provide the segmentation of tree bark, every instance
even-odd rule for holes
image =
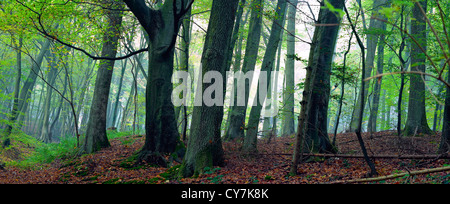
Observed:
[[[421,133],[426,134],[431,134],[432,132],[427,122],[425,107],[425,84],[423,76],[421,75],[414,74],[410,76],[410,90],[407,119],[404,131],[403,132],[405,136],[410,136],[417,135]],[[422,48],[427,49],[426,16],[422,12],[418,4],[414,4],[413,12],[413,18],[411,21],[411,35],[420,43]],[[426,70],[426,58],[419,47],[419,46],[413,43],[411,48],[411,70],[425,72]],[[425,13],[427,10],[427,0],[419,2]]]
[[[191,133],[187,149],[186,155],[180,170],[180,176],[187,177],[204,172],[204,167],[220,166],[224,165],[223,153],[220,130],[223,117],[223,107],[216,104],[212,106],[203,105],[194,107],[191,126]],[[214,0],[212,6],[211,15],[206,36],[204,48],[202,56],[202,72],[204,77],[209,72],[214,71],[222,75],[220,77],[225,76],[226,67],[229,49],[232,33],[232,27],[235,20],[235,15],[238,3],[238,0],[230,0],[226,1],[220,0]],[[203,84],[202,93],[204,93],[209,87]],[[224,79],[222,90],[215,91],[223,91],[226,83]],[[214,84],[221,83],[216,80]],[[217,97],[220,93],[213,94]]]
[[[244,74],[255,69],[259,48],[260,41],[262,29],[262,12],[264,4],[263,0],[252,0],[251,5],[250,24],[248,36],[243,65],[242,70],[241,70]],[[231,108],[230,123],[227,132],[226,138],[231,140],[237,138],[244,138],[245,120],[248,104],[249,92],[253,75],[252,74],[248,80],[244,79],[245,81],[245,105],[240,105],[236,102]]]
[[[333,26],[316,26],[311,47],[306,76],[302,102],[301,103],[301,112],[298,121],[298,125],[294,153],[290,172],[291,176],[296,174],[298,164],[301,160],[301,156],[304,151],[304,146],[307,145],[308,151],[317,152],[335,152],[328,137],[327,130],[327,117],[330,88],[330,83],[331,65],[341,20],[335,13],[326,8],[321,8],[316,25],[335,25]],[[345,0],[334,0],[329,2],[337,9],[343,9]]]
[[[50,65],[50,69],[47,76],[48,83],[47,86],[47,90],[43,108],[43,116],[41,120],[43,121],[42,126],[37,128],[41,128],[40,140],[44,142],[45,143],[52,143],[52,138],[50,133],[49,135],[50,104],[51,106],[52,95],[53,89],[49,86],[53,86],[55,82],[57,75],[57,71],[59,70],[55,67],[57,66],[55,54],[51,53],[49,58],[47,58],[48,64]]]
[[[145,143],[137,158],[138,162],[146,162],[162,166],[168,165],[160,153],[173,153],[180,142],[177,127],[174,107],[171,99],[173,87],[172,79],[175,47],[178,32],[182,23],[181,19],[191,7],[193,1],[175,0],[168,0],[157,10],[149,8],[144,0],[123,0],[136,17],[149,36],[149,62],[148,77],[146,91],[146,111],[145,122],[146,138]]]
[[[31,98],[31,94],[34,88],[39,71],[45,55],[46,55],[49,49],[50,45],[50,40],[46,39],[42,46],[40,51],[37,57],[33,60],[32,61],[31,69],[29,74],[20,92],[19,101],[19,105],[18,110],[23,113],[26,113],[28,109],[29,103],[29,99]],[[19,121],[17,125],[18,130],[19,128],[20,130],[22,126],[23,125],[19,122],[24,120],[24,115],[17,115],[15,119],[17,120],[15,121],[11,121],[11,123],[16,123],[16,121]]]
[[[376,132],[377,130],[377,123],[379,104],[381,89],[382,82],[382,78],[379,78],[379,79],[375,81],[375,85],[373,93],[372,104],[372,105],[369,118],[368,126],[369,132]],[[384,64],[384,58],[385,34],[381,32],[377,41],[378,45],[377,52],[377,70],[376,75],[381,74],[383,74]],[[381,21],[379,29],[382,32],[386,31],[386,23],[385,23]],[[383,0],[382,3],[386,3],[386,0]],[[385,17],[381,17],[382,20]]]
[[[13,124],[16,120],[18,115],[20,86],[21,81],[22,69],[22,62],[21,64],[22,56],[21,58],[22,51],[21,51],[23,44],[23,37],[21,36],[18,43],[16,54],[17,72],[14,89],[14,97],[13,104],[10,117],[9,120],[11,123],[7,124],[5,129],[4,140],[2,144],[3,147],[6,147],[10,146],[10,139],[9,137],[11,133],[13,128]]]
[[[101,60],[97,75],[88,123],[84,143],[80,153],[85,153],[89,154],[110,146],[106,132],[106,125],[107,105],[109,98],[110,88],[115,61],[111,60]],[[118,41],[120,36],[123,12],[115,10],[113,11],[109,11],[108,16],[108,27],[103,37],[102,57],[115,57],[117,53]],[[116,8],[122,8],[124,4],[118,3],[113,5]]]
[[[287,38],[287,53],[285,73],[285,89],[283,95],[284,108],[283,109],[282,133],[281,134],[283,137],[292,135],[295,131],[294,122],[294,106],[295,74],[295,60],[293,56],[295,53],[295,46],[296,38],[295,40],[296,26],[296,14],[298,1],[296,0],[289,4],[288,14],[287,31],[288,31]]]
[[[450,87],[447,87],[445,105],[444,110],[443,127],[440,145],[439,148],[439,153],[445,153],[450,151]],[[447,81],[450,82],[450,65],[449,68]]]
[[[375,67],[375,57],[377,46],[379,39],[379,34],[368,33],[367,36],[367,55],[365,56],[367,64],[365,72],[364,78],[368,78],[371,76],[373,68]],[[363,101],[367,101],[369,88],[369,82],[364,87],[364,94],[359,93],[357,103],[353,112],[351,122],[350,131],[355,131],[358,124],[360,112],[365,111],[358,108],[362,106],[359,104]],[[378,12],[387,1],[388,0],[377,0],[373,2],[373,6],[374,10],[371,17],[376,17],[379,15]],[[369,30],[374,31],[372,30],[377,30],[382,29],[384,23],[374,18],[371,18],[369,26]],[[365,96],[364,100],[360,97],[363,95]]]
[[[257,137],[259,126],[262,107],[264,100],[268,101],[267,97],[266,99],[267,93],[260,92],[261,87],[263,89],[269,90],[270,85],[271,81],[271,74],[274,67],[275,57],[280,40],[282,27],[281,26],[284,19],[284,15],[286,15],[286,8],[287,4],[286,0],[278,0],[276,12],[279,16],[273,20],[271,31],[266,50],[261,67],[261,71],[266,73],[266,78],[259,77],[259,80],[264,80],[266,84],[258,82],[257,91],[254,100],[257,101],[256,106],[253,106],[250,113],[246,135],[244,139],[243,149],[244,153],[250,153],[257,152]]]

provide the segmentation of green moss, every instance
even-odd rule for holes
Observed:
[[[166,170],[166,172],[160,174],[160,176],[167,180],[172,180],[177,179],[177,177],[181,167],[181,165],[178,165],[174,166]]]

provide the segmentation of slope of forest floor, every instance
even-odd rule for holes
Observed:
[[[205,169],[205,173],[194,178],[176,179],[177,162],[174,162],[172,168],[153,167],[148,165],[133,167],[131,162],[133,154],[143,145],[144,137],[137,135],[111,139],[111,147],[97,153],[75,158],[57,159],[51,163],[34,166],[33,168],[27,168],[10,166],[0,170],[0,183],[29,183],[90,184],[94,183],[109,184],[132,184],[136,183],[157,184],[201,183],[226,184],[290,184],[331,183],[337,181],[365,178],[369,170],[364,160],[360,158],[340,158],[336,157],[322,158],[316,157],[299,166],[299,176],[288,176],[292,155],[294,138],[274,138],[268,145],[264,139],[259,141],[259,154],[251,158],[243,156],[239,153],[239,142],[224,142],[226,166],[209,169]],[[364,138],[370,155],[431,155],[435,153],[441,136],[437,135],[398,139],[394,132],[380,132],[373,135],[365,134]],[[380,176],[431,168],[441,167],[450,165],[449,159],[406,159],[376,158],[375,165]],[[450,183],[450,172],[441,172],[431,174],[408,176],[380,182],[378,183]],[[360,155],[360,148],[354,133],[338,134],[337,143],[341,154],[350,155]]]

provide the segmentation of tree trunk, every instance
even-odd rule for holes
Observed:
[[[410,136],[417,135],[421,133],[426,134],[431,134],[432,132],[428,125],[426,116],[425,105],[425,93],[426,95],[424,78],[420,75],[415,74],[410,76],[410,91],[408,109],[407,121],[403,132],[405,136]],[[411,35],[421,44],[422,48],[427,49],[426,17],[422,12],[418,4],[414,4],[413,12],[413,18],[411,21]],[[419,46],[413,43],[411,53],[411,70],[425,72],[426,70],[426,58],[419,47]],[[425,13],[427,10],[427,0],[419,2]]]
[[[281,26],[284,19],[284,15],[286,15],[286,8],[287,4],[286,0],[278,0],[276,12],[279,16],[273,20],[270,37],[269,38],[268,43],[261,67],[261,73],[265,72],[266,76],[263,79],[264,75],[260,75],[259,80],[257,91],[254,100],[257,101],[256,106],[253,106],[251,110],[246,135],[244,139],[243,150],[246,153],[252,153],[257,152],[257,137],[259,126],[262,107],[264,100],[269,101],[266,97],[270,86],[271,80],[272,70],[274,66],[276,52],[279,45],[281,34],[282,27]],[[265,89],[266,91],[261,92],[260,89]],[[261,83],[261,79],[264,83]]]
[[[264,4],[262,0],[252,0],[251,7],[252,11],[251,12],[249,30],[243,65],[242,70],[243,74],[247,74],[249,71],[253,71],[255,68],[258,55],[260,41],[262,28],[262,12]],[[229,119],[230,121],[228,129],[226,138],[231,140],[237,138],[243,138],[245,133],[244,134],[245,124],[245,119],[248,105],[249,93],[253,75],[249,75],[250,79],[245,79],[245,95],[244,100],[245,104],[243,105],[238,102],[231,104],[235,104],[231,108],[231,114]],[[237,97],[233,98],[238,101]]]
[[[22,56],[21,58],[22,51],[21,51],[23,43],[23,38],[22,35],[19,39],[19,44],[17,48],[16,54],[17,72],[14,89],[14,97],[13,104],[11,112],[11,115],[9,119],[10,123],[6,125],[5,132],[4,136],[5,138],[2,145],[3,147],[7,147],[10,146],[10,139],[9,137],[11,133],[13,128],[13,124],[16,120],[18,115],[19,97],[21,79],[22,71],[22,62],[21,64]]]
[[[243,42],[244,36],[242,32],[240,32],[238,42],[237,40],[237,45],[235,53],[235,57],[233,65],[233,70],[231,70],[235,73],[241,70],[242,52]],[[231,136],[236,136],[236,134],[229,134],[231,123],[233,122],[231,119],[232,114],[236,107],[237,106],[230,106],[229,109],[227,120],[227,124],[225,128],[225,134],[224,139],[227,140],[231,140],[236,139]],[[244,28],[243,27],[246,23],[248,19],[250,13],[249,10],[246,14],[245,18],[242,20],[240,29]],[[237,86],[234,85],[234,80],[233,82],[233,89],[232,94],[234,94],[234,99],[238,98],[237,97]]]
[[[308,101],[305,120],[305,129],[306,141],[310,148],[314,152],[335,152],[328,138],[327,121],[328,106],[330,91],[330,83],[331,65],[334,53],[339,27],[340,26],[321,26],[316,28],[316,32],[318,32],[318,40],[312,43],[317,43],[312,53],[313,57],[310,65],[312,72],[310,79],[311,89],[310,97]],[[319,20],[318,24],[340,24],[341,19],[336,17],[334,13],[328,10],[320,10],[323,11],[321,16],[319,13]],[[344,1],[340,0],[333,0],[332,5],[338,9],[342,9],[344,5]]]
[[[50,45],[50,40],[46,39],[42,46],[40,51],[38,55],[32,63],[31,69],[29,74],[20,92],[19,101],[19,105],[18,110],[23,113],[25,114],[27,112],[31,95],[33,91],[39,71],[45,55],[46,55],[49,49]],[[17,128],[21,130],[22,124],[19,122],[24,120],[24,115],[17,115],[15,119],[18,121]],[[11,123],[16,123],[16,121],[11,121]]]
[[[216,104],[212,106],[203,105],[194,107],[191,128],[191,133],[187,150],[180,172],[181,177],[188,177],[203,172],[205,167],[220,166],[224,165],[223,153],[220,130],[223,117],[223,107]],[[209,22],[202,58],[202,72],[204,77],[209,72],[213,71],[219,74],[218,78],[225,76],[226,66],[226,62],[229,50],[229,44],[231,40],[232,30],[228,28],[233,27],[238,0],[225,1],[221,0],[214,0],[212,5],[211,16]],[[216,78],[213,86],[218,86],[223,85],[222,89],[216,89],[214,94],[216,97],[221,94],[216,92],[223,92],[226,83],[224,79],[222,82]],[[203,93],[212,86],[203,85],[202,90]]]
[[[174,0],[166,0],[160,9],[157,10],[149,8],[144,0],[124,0],[149,36],[149,62],[148,77],[146,91],[146,111],[145,122],[146,138],[145,143],[137,158],[138,162],[146,162],[162,166],[166,166],[166,162],[160,153],[173,153],[180,142],[177,127],[174,107],[171,100],[173,87],[172,79],[175,47],[178,32],[181,26],[183,17],[190,8],[192,1]]]
[[[115,61],[111,60],[101,60],[97,75],[88,123],[84,143],[80,153],[85,153],[89,154],[110,146],[106,132],[106,127],[107,103],[109,99],[110,88]],[[122,20],[122,11],[111,11],[108,15],[108,28],[104,34],[103,39],[102,56],[107,57],[115,57],[117,53],[118,41],[120,36]],[[118,9],[123,8],[123,4],[119,3],[113,5]]]
[[[191,39],[191,10],[193,9],[189,9],[189,11],[187,12],[182,24],[182,36],[180,42],[180,48],[181,46],[180,55],[180,70],[183,71],[189,72],[190,43]],[[187,137],[186,133],[187,131],[187,124],[188,120],[187,115],[187,104],[183,104],[182,106],[178,107],[176,107],[176,119],[177,119],[181,118],[179,116],[181,115],[182,128],[181,129],[182,136],[182,140],[185,141]],[[192,87],[188,87],[189,90]]]
[[[439,153],[445,153],[450,151],[450,87],[447,87],[445,105],[444,110],[443,127],[440,145],[439,148]],[[447,81],[450,82],[450,65],[449,68]]]
[[[379,79],[375,81],[375,85],[373,93],[372,104],[372,105],[369,118],[368,127],[369,132],[376,132],[377,130],[377,121],[379,105],[381,87],[382,83],[382,78],[379,78]],[[377,58],[377,71],[376,75],[383,74],[384,64],[384,56],[385,36],[382,32],[379,37],[378,43]],[[386,29],[386,23],[382,22],[381,21],[380,31],[384,32]]]
[[[379,35],[371,33],[367,34],[367,51],[366,60],[367,64],[364,78],[368,78],[371,76],[374,65],[375,57]],[[350,129],[351,132],[355,131],[358,124],[360,112],[365,110],[361,110],[358,108],[362,106],[359,104],[363,101],[368,101],[367,99],[369,95],[368,93],[369,89],[369,83],[365,83],[364,89],[364,94],[359,93],[358,100],[352,115],[352,119]],[[373,7],[374,9],[372,13],[372,17],[378,18],[378,11],[385,5],[387,0],[377,0],[373,2]],[[374,18],[371,18],[369,26],[369,30],[377,30],[382,29],[383,24],[385,23],[381,21]],[[364,100],[360,97],[363,95],[365,96]]]
[[[50,71],[49,69],[47,80],[48,80],[47,89],[46,95],[43,108],[43,116],[41,120],[43,121],[42,126],[42,127],[38,126],[38,128],[41,128],[40,140],[44,142],[45,143],[51,143],[52,139],[50,134],[49,133],[50,108],[52,96],[53,89],[49,86],[53,86],[55,82],[57,75],[57,71],[59,70],[55,67],[57,66],[55,54],[51,53],[49,58],[47,58],[48,63],[50,66]]]
[[[282,131],[281,136],[288,136],[292,135],[295,131],[294,122],[294,108],[295,72],[295,60],[293,56],[295,55],[295,46],[296,38],[295,40],[296,26],[296,14],[298,1],[296,0],[289,3],[288,15],[287,32],[288,30],[287,39],[287,53],[285,73],[285,89],[283,95],[283,100],[284,104],[283,113]]]
[[[120,95],[121,95],[123,79],[126,68],[127,63],[127,59],[123,62],[122,67],[121,74],[119,80],[118,89],[116,97],[115,102],[113,113],[112,122],[112,127],[116,127],[116,122],[118,118],[118,107],[120,103]]]
[[[302,106],[297,129],[295,148],[291,167],[290,174],[297,174],[297,164],[301,161],[301,156],[304,150],[303,146],[306,144],[308,149],[313,152],[335,152],[328,137],[327,124],[327,112],[330,90],[330,83],[331,65],[334,53],[339,27],[341,20],[337,15],[326,8],[320,8],[318,21],[315,24],[333,25],[337,26],[316,26],[313,39],[311,46],[305,82],[305,86],[301,106]],[[336,8],[341,10],[344,6],[344,0],[328,1]],[[320,4],[324,5],[324,1]]]

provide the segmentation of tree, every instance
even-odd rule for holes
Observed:
[[[148,78],[146,88],[145,126],[146,138],[145,143],[138,156],[138,161],[146,161],[150,163],[165,166],[166,162],[160,153],[173,153],[180,141],[176,123],[174,106],[171,101],[173,86],[171,80],[174,67],[174,54],[176,41],[178,32],[182,23],[182,19],[194,1],[180,0],[167,0],[157,9],[148,7],[145,0],[123,0],[138,20],[140,24],[147,33],[149,37],[149,59]]]
[[[372,71],[375,66],[375,59],[378,41],[380,36],[377,32],[384,29],[383,27],[384,23],[381,21],[376,19],[379,14],[379,10],[386,4],[387,0],[374,0],[373,3],[373,8],[374,8],[370,22],[368,30],[366,45],[367,47],[367,51],[366,60],[367,64],[364,78],[368,78],[372,75]],[[360,104],[364,99],[360,97],[363,95],[365,96],[364,101],[368,101],[367,99],[369,95],[369,83],[368,82],[363,89],[365,94],[359,93],[358,100],[352,115],[352,119],[350,129],[350,131],[355,131],[358,124],[360,112],[365,111],[358,108],[362,106]],[[360,7],[361,11],[364,8]]]
[[[191,133],[187,149],[186,155],[180,170],[181,177],[189,177],[195,174],[202,173],[205,167],[220,166],[224,165],[223,153],[220,130],[223,117],[223,107],[216,104],[209,106],[205,104],[201,106],[195,106],[193,113],[191,125]],[[238,0],[214,0],[212,6],[211,13],[202,56],[202,66],[203,82],[208,73],[214,72],[220,78],[225,76],[225,72],[232,32],[229,28],[233,26],[235,20]],[[215,78],[214,83],[210,86],[203,85],[202,90],[202,94],[213,86],[222,87],[222,89],[216,89],[214,94],[217,98],[224,90],[225,82]],[[209,83],[212,83],[212,79],[209,79]]]
[[[412,136],[420,133],[427,134],[431,134],[432,132],[427,123],[425,107],[425,85],[424,78],[420,75],[415,74],[410,76],[410,92],[409,99],[407,120],[404,131],[404,136]],[[427,0],[425,0],[415,4],[412,12],[413,18],[411,21],[411,34],[425,51],[427,48],[426,16],[423,12],[427,12]],[[417,44],[413,43],[411,46],[411,70],[413,71],[426,72],[426,57]]]
[[[115,60],[101,60],[97,74],[96,82],[94,92],[85,138],[81,153],[87,153],[89,154],[110,146],[106,133],[106,122],[107,108],[113,71],[114,71]],[[123,8],[123,4],[119,2],[115,2],[112,7],[118,10],[107,10],[107,29],[104,33],[103,38],[102,57],[110,57],[114,58],[116,56],[119,42],[118,41],[121,33],[122,19],[122,12],[119,8]]]
[[[445,105],[444,116],[443,123],[443,127],[440,145],[439,148],[439,153],[448,153],[450,150],[450,87],[447,87]],[[449,65],[448,78],[447,80],[450,84],[450,67]]]
[[[266,50],[261,67],[261,72],[265,72],[265,76],[260,74],[260,80],[263,80],[267,83],[258,83],[257,93],[254,100],[258,100],[259,97],[259,103],[252,107],[250,114],[246,135],[244,139],[243,151],[247,153],[252,153],[257,152],[257,136],[258,132],[263,101],[262,99],[266,99],[267,90],[265,93],[260,92],[262,86],[266,85],[262,88],[268,90],[270,86],[271,80],[271,72],[274,67],[275,57],[279,43],[281,39],[282,22],[284,19],[284,15],[286,15],[286,7],[287,5],[286,0],[278,0],[276,8],[276,15],[273,21],[270,35]]]
[[[288,33],[287,38],[287,54],[285,72],[285,89],[283,95],[283,100],[284,104],[283,113],[284,115],[282,123],[282,136],[287,136],[291,135],[295,132],[294,121],[294,106],[295,74],[295,60],[293,56],[295,55],[295,47],[296,39],[295,41],[296,25],[296,15],[298,0],[293,0],[295,1],[291,1],[288,7],[288,16],[287,29]]]
[[[22,62],[21,64],[22,56],[21,58],[22,51],[21,51],[23,44],[23,38],[24,37],[20,36],[16,52],[16,58],[17,72],[14,89],[14,96],[13,105],[10,118],[9,117],[10,122],[14,123],[15,122],[17,117],[18,117],[18,112],[20,88],[22,71]],[[5,136],[5,138],[2,144],[3,147],[8,147],[10,144],[10,139],[9,137],[11,133],[13,128],[13,124],[7,124],[5,130],[4,138]]]
[[[247,42],[245,52],[244,60],[241,71],[243,72],[248,79],[241,79],[245,81],[244,100],[244,104],[242,104],[238,101],[231,107],[231,111],[229,119],[230,121],[229,126],[227,130],[226,137],[228,139],[243,138],[245,134],[244,130],[245,128],[245,118],[248,104],[249,94],[251,83],[253,76],[252,72],[255,68],[258,55],[262,26],[262,14],[264,3],[262,0],[252,0],[251,5],[251,12],[249,30],[247,38]]]
[[[7,126],[5,135],[5,139],[2,146],[9,146],[10,141],[8,137],[11,132],[13,128],[12,124],[17,124],[19,130],[22,126],[20,121],[22,121],[19,114],[20,112],[24,113],[28,110],[29,100],[31,98],[31,94],[35,85],[40,68],[44,59],[44,57],[47,53],[50,47],[50,40],[45,40],[41,47],[37,58],[32,60],[31,69],[27,78],[22,87],[18,100],[17,99],[18,104],[17,109],[13,108],[12,112],[12,116],[10,117],[9,126]]]
[[[44,114],[42,120],[43,120],[41,134],[39,139],[45,143],[49,143],[53,141],[51,135],[49,131],[49,124],[50,108],[53,90],[52,90],[51,86],[54,85],[57,75],[57,71],[59,70],[55,67],[57,66],[56,59],[56,55],[54,54],[55,50],[53,48],[53,53],[49,54],[50,55],[47,59],[47,61],[50,67],[49,66],[48,79],[47,90],[45,99],[44,104]]]
[[[112,127],[116,127],[116,121],[118,118],[118,109],[120,102],[120,96],[121,96],[123,80],[124,76],[127,66],[127,60],[126,58],[124,62],[122,62],[122,66],[121,75],[120,73],[118,88],[119,86],[116,96],[114,106],[112,118]]]
[[[379,104],[381,90],[382,78],[381,79],[376,81],[374,87],[373,95],[372,99],[371,108],[368,125],[369,132],[376,132],[377,128],[377,123]],[[384,65],[384,52],[385,40],[386,38],[384,33],[382,33],[386,31],[386,23],[382,21],[376,20],[379,21],[379,31],[377,32],[381,32],[377,40],[378,45],[377,46],[377,59],[376,68],[377,66],[376,72],[377,74],[381,74],[383,73]],[[383,1],[376,1],[381,3],[377,6],[385,5],[385,4],[390,2],[386,0],[381,0]],[[386,19],[384,17],[380,17],[381,20],[382,20]],[[382,8],[377,8],[378,10]],[[373,59],[372,62],[373,64]]]
[[[331,65],[333,57],[340,24],[342,19],[340,12],[344,6],[345,0],[334,0],[330,1],[321,1],[322,7],[319,12],[319,16],[316,25],[310,51],[304,88],[303,97],[301,104],[301,111],[298,124],[294,154],[290,174],[297,174],[297,166],[300,161],[301,155],[305,151],[303,147],[305,144],[309,151],[318,152],[336,152],[330,141],[327,132],[327,120],[328,106],[330,91],[330,85]],[[324,6],[327,2],[327,7]]]

